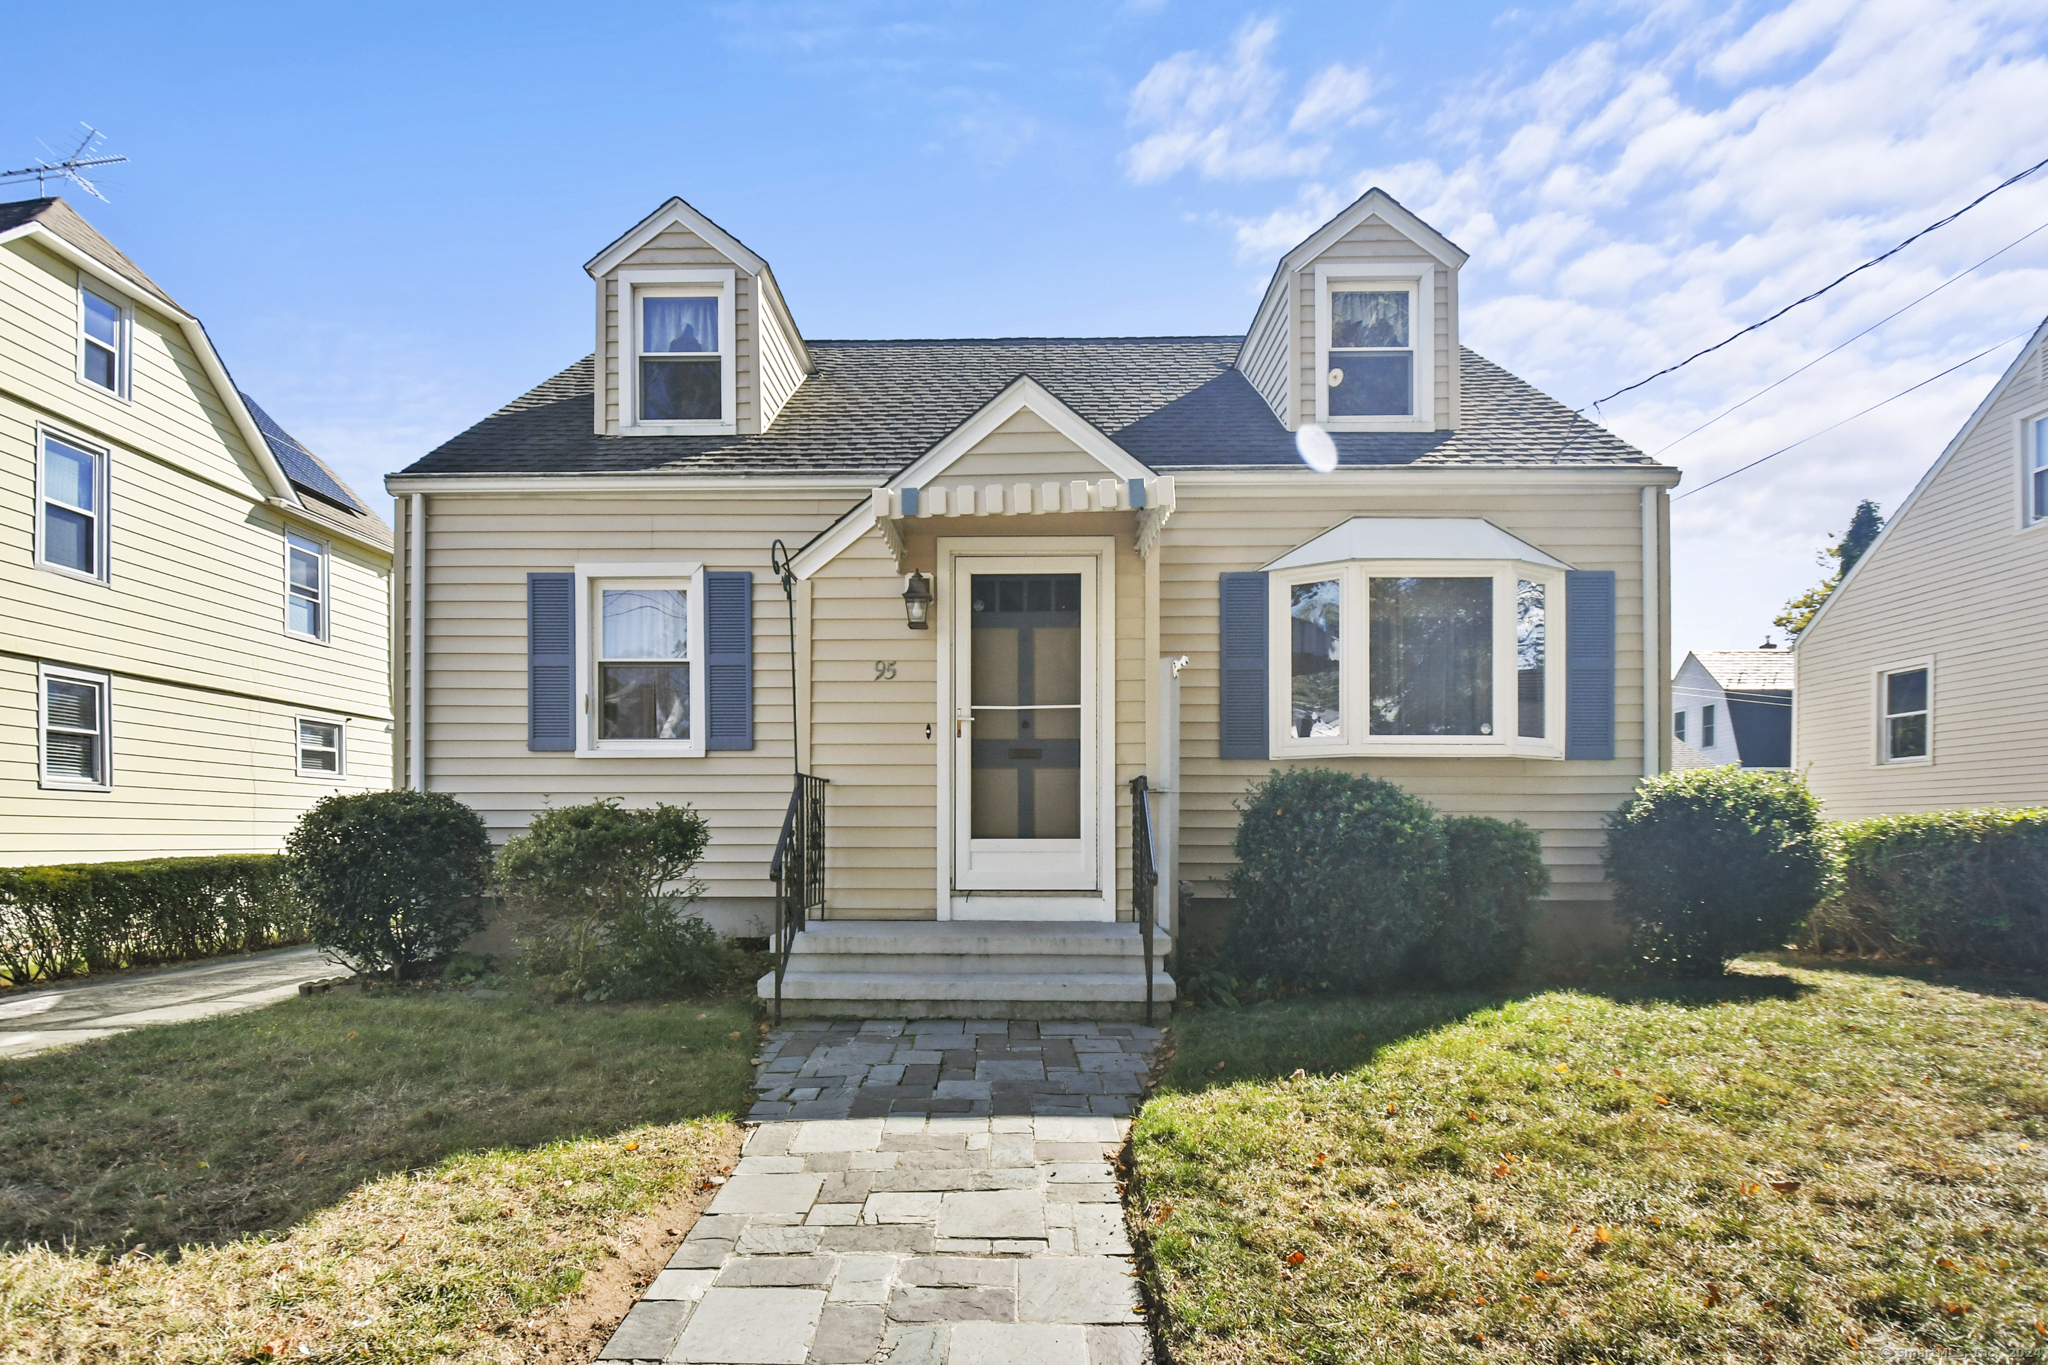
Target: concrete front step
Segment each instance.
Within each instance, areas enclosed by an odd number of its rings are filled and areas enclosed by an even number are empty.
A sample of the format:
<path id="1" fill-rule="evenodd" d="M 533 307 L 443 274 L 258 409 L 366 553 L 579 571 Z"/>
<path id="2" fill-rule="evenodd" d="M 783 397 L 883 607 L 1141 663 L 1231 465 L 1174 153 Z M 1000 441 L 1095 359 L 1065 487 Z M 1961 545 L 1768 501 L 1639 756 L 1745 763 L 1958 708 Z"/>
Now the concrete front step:
<path id="1" fill-rule="evenodd" d="M 1015 921 L 839 922 L 815 923 L 795 939 L 781 992 L 786 1017 L 904 1018 L 1135 1019 L 1144 1015 L 1144 943 L 1134 924 Z M 1174 999 L 1175 987 L 1163 964 L 1171 937 L 1154 934 L 1153 999 L 1161 1007 Z M 776 983 L 772 971 L 757 983 L 761 998 L 773 998 Z"/>

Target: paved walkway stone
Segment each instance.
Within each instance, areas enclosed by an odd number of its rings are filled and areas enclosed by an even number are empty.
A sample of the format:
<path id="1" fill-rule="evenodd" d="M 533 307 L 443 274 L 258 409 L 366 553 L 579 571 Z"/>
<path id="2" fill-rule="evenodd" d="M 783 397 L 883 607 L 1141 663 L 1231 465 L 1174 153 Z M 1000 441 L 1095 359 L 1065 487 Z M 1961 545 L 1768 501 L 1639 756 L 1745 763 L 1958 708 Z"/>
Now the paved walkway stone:
<path id="1" fill-rule="evenodd" d="M 807 1025 L 771 1034 L 763 1046 L 751 1132 L 733 1173 L 607 1344 L 599 1360 L 705 1365 L 1149 1365 L 1155 1357 L 1142 1317 L 1114 1167 L 1160 1031 L 1132 1025 L 921 1020 Z"/>
<path id="2" fill-rule="evenodd" d="M 157 971 L 121 975 L 50 988 L 28 988 L 0 993 L 0 1058 L 17 1058 L 154 1024 L 175 1023 L 262 1007 L 293 997 L 302 982 L 347 975 L 348 971 L 325 960 L 317 948 L 303 946 Z"/>

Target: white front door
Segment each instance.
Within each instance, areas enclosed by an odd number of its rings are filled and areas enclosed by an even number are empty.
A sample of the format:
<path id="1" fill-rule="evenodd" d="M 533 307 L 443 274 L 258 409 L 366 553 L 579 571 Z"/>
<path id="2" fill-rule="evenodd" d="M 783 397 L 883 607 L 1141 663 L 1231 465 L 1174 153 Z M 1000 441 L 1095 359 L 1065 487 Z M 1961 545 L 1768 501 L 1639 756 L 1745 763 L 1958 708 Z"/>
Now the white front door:
<path id="1" fill-rule="evenodd" d="M 1104 745 L 1100 718 L 1103 604 L 1100 558 L 1093 554 L 984 556 L 962 551 L 953 559 L 950 588 L 954 718 L 952 914 L 960 918 L 1061 919 L 1114 917 L 1100 879 Z"/>

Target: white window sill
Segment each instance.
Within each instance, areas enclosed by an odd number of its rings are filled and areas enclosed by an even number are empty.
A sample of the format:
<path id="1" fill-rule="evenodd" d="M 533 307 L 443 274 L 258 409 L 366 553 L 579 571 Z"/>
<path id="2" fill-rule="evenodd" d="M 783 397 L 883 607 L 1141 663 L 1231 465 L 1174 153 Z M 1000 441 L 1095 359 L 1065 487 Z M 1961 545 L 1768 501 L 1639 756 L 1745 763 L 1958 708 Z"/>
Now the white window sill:
<path id="1" fill-rule="evenodd" d="M 1932 766 L 1933 761 L 1931 757 L 1919 757 L 1921 758 L 1885 759 L 1878 760 L 1873 766 L 1879 768 L 1908 768 Z"/>
<path id="2" fill-rule="evenodd" d="M 103 587 L 110 586 L 107 579 L 98 575 L 81 572 L 64 566 L 38 560 L 33 564 L 36 569 L 47 572 L 75 581 Z"/>
<path id="3" fill-rule="evenodd" d="M 127 407 L 133 407 L 134 400 L 131 394 L 120 393 L 83 378 L 74 376 L 75 385 L 79 388 Z"/>
<path id="4" fill-rule="evenodd" d="M 1404 417 L 1330 417 L 1319 419 L 1319 424 L 1330 432 L 1408 432 L 1437 430 L 1433 418 Z"/>
<path id="5" fill-rule="evenodd" d="M 736 434 L 736 423 L 727 421 L 691 421 L 683 422 L 621 424 L 619 434 L 623 436 L 666 436 L 729 435 Z"/>
<path id="6" fill-rule="evenodd" d="M 705 747 L 700 743 L 614 741 L 595 748 L 586 748 L 573 751 L 576 758 L 659 758 L 680 759 L 705 757 Z"/>
<path id="7" fill-rule="evenodd" d="M 110 792 L 114 789 L 111 784 L 66 781 L 44 777 L 39 779 L 38 786 L 40 790 L 80 792 Z"/>
<path id="8" fill-rule="evenodd" d="M 1334 741 L 1321 744 L 1299 742 L 1271 745 L 1270 750 L 1273 759 L 1302 761 L 1336 757 L 1367 758 L 1407 757 L 1563 759 L 1562 747 L 1532 742 L 1520 744 L 1502 743 L 1488 735 L 1470 738 L 1386 739 L 1361 743 Z"/>

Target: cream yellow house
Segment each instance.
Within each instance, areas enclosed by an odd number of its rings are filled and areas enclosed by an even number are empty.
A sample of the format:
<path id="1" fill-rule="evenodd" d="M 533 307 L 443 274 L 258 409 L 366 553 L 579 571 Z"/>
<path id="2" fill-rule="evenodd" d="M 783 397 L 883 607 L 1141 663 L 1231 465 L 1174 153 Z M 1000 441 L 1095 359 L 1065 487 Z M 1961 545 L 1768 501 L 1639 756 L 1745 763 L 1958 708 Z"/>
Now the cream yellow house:
<path id="1" fill-rule="evenodd" d="M 59 198 L 0 204 L 0 724 L 0 863 L 16 865 L 275 850 L 303 810 L 324 794 L 390 786 L 390 529 L 321 463 L 236 389 L 200 322 Z"/>
<path id="2" fill-rule="evenodd" d="M 841 1013 L 1096 1014 L 1143 999 L 1142 945 L 1133 918 L 1134 799 L 1149 813 L 1144 861 L 1199 906 L 1222 899 L 1241 793 L 1275 767 L 1317 763 L 1389 777 L 1447 810 L 1525 819 L 1539 829 L 1556 879 L 1547 942 L 1567 956 L 1605 925 L 1601 818 L 1667 758 L 1667 490 L 1678 476 L 1459 344 L 1459 247 L 1375 189 L 1286 254 L 1244 336 L 826 342 L 806 340 L 766 261 L 681 199 L 672 199 L 592 258 L 595 351 L 386 482 L 401 504 L 401 748 L 406 782 L 461 796 L 507 837 L 550 802 L 690 802 L 710 818 L 706 916 L 728 930 L 768 932 L 777 852 L 822 834 L 824 861 L 782 990 L 796 1008 Z M 823 779 L 823 810 L 791 804 L 797 772 Z M 1179 926 L 1171 892 L 1160 897 L 1160 952 Z"/>
<path id="3" fill-rule="evenodd" d="M 1843 819 L 1934 809 L 2048 804 L 2048 735 L 2028 721 L 2048 665 L 2048 620 L 2036 606 L 2048 588 L 2048 322 L 2044 322 L 1798 638 L 1793 766 L 1804 771 L 1831 818 Z"/>

